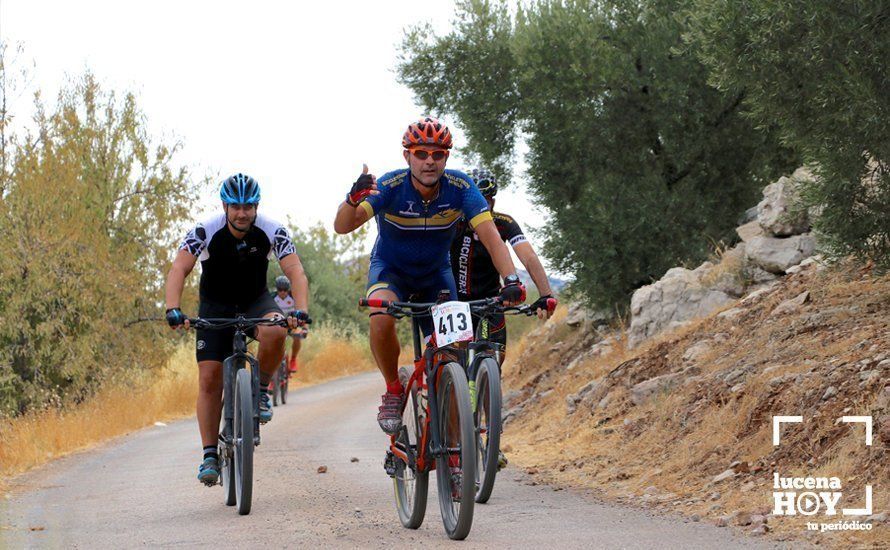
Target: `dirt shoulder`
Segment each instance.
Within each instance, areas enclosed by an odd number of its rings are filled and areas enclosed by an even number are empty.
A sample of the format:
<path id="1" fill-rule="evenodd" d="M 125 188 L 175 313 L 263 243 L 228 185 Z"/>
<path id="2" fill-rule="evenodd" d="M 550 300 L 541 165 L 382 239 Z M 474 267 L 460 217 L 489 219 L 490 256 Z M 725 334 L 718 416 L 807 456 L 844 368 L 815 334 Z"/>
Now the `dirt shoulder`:
<path id="1" fill-rule="evenodd" d="M 885 547 L 890 544 L 890 525 L 882 515 L 890 505 L 890 276 L 877 276 L 868 269 L 819 269 L 813 267 L 788 276 L 766 290 L 743 299 L 714 315 L 628 351 L 622 338 L 596 345 L 611 334 L 585 327 L 571 328 L 559 316 L 520 343 L 517 360 L 506 365 L 504 375 L 508 402 L 505 438 L 510 458 L 541 482 L 561 487 L 585 487 L 607 500 L 682 515 L 687 519 L 737 527 L 750 536 L 842 546 Z M 808 532 L 803 516 L 772 516 L 774 473 L 787 477 L 836 477 L 842 486 L 844 507 L 859 508 L 867 485 L 872 486 L 873 514 L 869 531 Z M 780 446 L 772 445 L 772 415 L 802 415 L 807 421 L 784 429 Z M 837 420 L 847 415 L 870 415 L 874 420 L 874 445 L 865 446 L 862 426 Z M 867 518 L 820 517 L 820 523 Z"/>

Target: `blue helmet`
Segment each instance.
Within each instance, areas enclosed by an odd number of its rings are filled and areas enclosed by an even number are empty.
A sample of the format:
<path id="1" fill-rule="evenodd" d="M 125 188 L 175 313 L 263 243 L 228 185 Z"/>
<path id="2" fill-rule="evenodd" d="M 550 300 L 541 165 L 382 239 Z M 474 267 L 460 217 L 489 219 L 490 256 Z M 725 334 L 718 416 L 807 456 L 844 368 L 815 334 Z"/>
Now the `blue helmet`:
<path id="1" fill-rule="evenodd" d="M 476 168 L 471 171 L 471 176 L 481 193 L 485 197 L 493 197 L 496 195 L 498 188 L 494 175 L 489 170 L 482 168 Z"/>
<path id="2" fill-rule="evenodd" d="M 224 181 L 221 186 L 220 193 L 220 197 L 225 204 L 257 204 L 260 200 L 260 191 L 259 184 L 251 177 L 241 173 L 237 173 Z"/>

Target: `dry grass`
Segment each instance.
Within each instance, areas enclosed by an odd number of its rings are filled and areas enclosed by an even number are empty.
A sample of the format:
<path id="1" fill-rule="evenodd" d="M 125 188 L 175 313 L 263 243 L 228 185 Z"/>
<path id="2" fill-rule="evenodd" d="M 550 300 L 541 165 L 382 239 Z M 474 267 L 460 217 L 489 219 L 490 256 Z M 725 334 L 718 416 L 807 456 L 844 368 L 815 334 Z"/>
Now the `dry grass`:
<path id="1" fill-rule="evenodd" d="M 165 368 L 133 385 L 108 387 L 88 401 L 64 411 L 52 409 L 19 417 L 0 425 L 0 490 L 4 480 L 63 456 L 95 445 L 160 421 L 164 422 L 193 415 L 197 390 L 197 371 L 192 346 L 183 346 L 177 350 Z M 375 369 L 365 337 L 351 336 L 337 329 L 321 327 L 306 341 L 300 357 L 304 359 L 297 380 L 303 384 L 313 384 L 343 376 Z"/>
<path id="2" fill-rule="evenodd" d="M 888 378 L 860 385 L 859 363 L 890 349 L 890 279 L 853 269 L 788 276 L 772 294 L 745 306 L 745 315 L 732 322 L 712 316 L 651 340 L 631 351 L 620 341 L 610 353 L 578 362 L 570 372 L 562 368 L 591 346 L 590 334 L 557 323 L 527 337 L 521 357 L 510 356 L 504 370 L 506 392 L 519 390 L 518 403 L 549 390 L 553 392 L 528 403 L 520 415 L 506 427 L 505 440 L 517 465 L 537 468 L 540 480 L 558 485 L 590 488 L 606 498 L 638 506 L 655 506 L 674 513 L 713 518 L 739 510 L 763 512 L 771 508 L 772 471 L 797 475 L 836 475 L 842 478 L 845 493 L 859 494 L 865 482 L 874 485 L 874 511 L 879 512 L 890 508 L 890 467 L 885 442 L 866 450 L 855 433 L 831 421 L 843 414 L 890 414 L 873 409 L 876 396 Z M 700 379 L 665 393 L 640 406 L 631 404 L 628 390 L 634 383 L 688 367 L 682 356 L 694 344 L 708 340 L 710 348 L 695 361 Z M 890 539 L 886 525 L 868 532 L 817 534 L 812 542 L 843 546 L 879 547 Z M 800 414 L 813 419 L 784 447 L 772 447 L 770 420 L 772 414 Z M 613 384 L 607 406 L 599 408 L 596 401 L 579 403 L 574 414 L 567 413 L 565 399 L 592 380 Z M 806 535 L 800 519 L 778 518 L 770 522 L 775 538 L 795 539 Z M 737 459 L 761 470 L 715 486 L 710 481 Z M 798 312 L 776 317 L 770 315 L 775 306 L 807 289 L 812 300 Z M 749 369 L 742 389 L 734 391 L 720 377 L 739 368 Z M 803 375 L 802 381 L 771 385 L 775 377 Z M 829 384 L 837 387 L 836 399 L 820 399 Z M 653 486 L 661 496 L 652 499 L 643 496 Z"/>
<path id="3" fill-rule="evenodd" d="M 178 349 L 165 368 L 154 377 L 128 387 L 112 387 L 102 391 L 92 399 L 69 410 L 62 411 L 54 409 L 35 413 L 11 420 L 0 428 L 0 479 L 5 479 L 52 460 L 159 421 L 165 421 L 193 414 L 197 387 L 197 379 L 193 351 L 189 346 Z"/>

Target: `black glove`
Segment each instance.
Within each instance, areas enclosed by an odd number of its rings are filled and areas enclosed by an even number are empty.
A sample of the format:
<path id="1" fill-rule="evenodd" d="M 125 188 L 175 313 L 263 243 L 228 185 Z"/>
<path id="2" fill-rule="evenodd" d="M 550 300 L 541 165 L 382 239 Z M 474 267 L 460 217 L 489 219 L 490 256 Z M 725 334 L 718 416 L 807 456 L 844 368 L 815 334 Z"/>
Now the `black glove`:
<path id="1" fill-rule="evenodd" d="M 306 312 L 301 310 L 293 310 L 289 315 L 297 319 L 300 325 L 309 324 L 313 323 L 310 317 Z"/>
<path id="2" fill-rule="evenodd" d="M 166 314 L 165 316 L 169 326 L 173 327 L 177 327 L 184 324 L 186 317 L 179 307 L 175 308 L 171 308 L 166 310 Z"/>
<path id="3" fill-rule="evenodd" d="M 374 182 L 371 174 L 365 173 L 361 174 L 353 185 L 348 195 L 346 200 L 349 205 L 355 207 L 365 198 L 371 193 Z"/>
<path id="4" fill-rule="evenodd" d="M 536 312 L 540 309 L 546 310 L 547 312 L 552 314 L 556 307 L 558 303 L 557 299 L 550 295 L 542 296 L 532 304 L 532 309 Z"/>
<path id="5" fill-rule="evenodd" d="M 499 297 L 503 302 L 513 304 L 525 302 L 526 296 L 526 290 L 519 279 L 517 275 L 509 275 L 504 280 L 504 284 L 499 293 Z"/>

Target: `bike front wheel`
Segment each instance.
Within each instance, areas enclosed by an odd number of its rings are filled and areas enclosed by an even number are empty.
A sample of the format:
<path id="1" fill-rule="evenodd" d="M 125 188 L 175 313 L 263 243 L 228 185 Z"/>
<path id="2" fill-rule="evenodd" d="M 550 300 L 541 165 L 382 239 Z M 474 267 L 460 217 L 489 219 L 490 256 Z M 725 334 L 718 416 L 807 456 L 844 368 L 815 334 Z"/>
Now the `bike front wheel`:
<path id="1" fill-rule="evenodd" d="M 443 366 L 437 383 L 438 427 L 445 453 L 436 459 L 438 497 L 445 530 L 450 539 L 459 540 L 466 538 L 472 525 L 474 506 L 476 470 L 476 442 L 469 388 L 465 372 L 462 366 L 453 361 Z"/>
<path id="2" fill-rule="evenodd" d="M 474 418 L 476 441 L 476 489 L 475 502 L 484 503 L 488 501 L 492 492 L 498 467 L 500 436 L 502 427 L 501 420 L 501 391 L 499 367 L 494 359 L 486 357 L 480 361 L 476 376 Z"/>
<path id="3" fill-rule="evenodd" d="M 287 364 L 283 363 L 279 371 L 280 387 L 279 389 L 280 401 L 282 405 L 287 403 L 287 396 L 289 389 L 289 381 L 290 375 Z"/>
<path id="4" fill-rule="evenodd" d="M 400 520 L 405 528 L 418 529 L 424 520 L 427 503 L 429 471 L 420 471 L 417 467 L 416 457 L 423 451 L 419 444 L 423 427 L 422 419 L 425 412 L 418 400 L 418 388 L 412 386 L 402 417 L 403 425 L 394 443 L 410 457 L 408 463 L 397 457 L 392 458 L 395 462 L 394 489 L 396 505 Z M 403 367 L 398 370 L 403 387 L 407 388 L 410 375 L 407 368 Z"/>
<path id="5" fill-rule="evenodd" d="M 250 513 L 252 498 L 253 476 L 254 433 L 253 396 L 251 374 L 249 370 L 243 368 L 238 370 L 235 383 L 234 418 L 234 448 L 235 484 L 238 513 L 243 516 Z"/>

